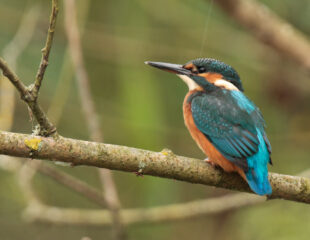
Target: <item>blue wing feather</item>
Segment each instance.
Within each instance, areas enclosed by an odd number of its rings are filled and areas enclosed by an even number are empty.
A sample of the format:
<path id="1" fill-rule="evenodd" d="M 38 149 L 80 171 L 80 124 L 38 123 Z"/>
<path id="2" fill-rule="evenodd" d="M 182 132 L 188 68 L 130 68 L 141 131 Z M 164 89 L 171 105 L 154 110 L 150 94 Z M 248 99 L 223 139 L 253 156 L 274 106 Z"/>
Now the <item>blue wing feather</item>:
<path id="1" fill-rule="evenodd" d="M 197 95 L 191 99 L 191 108 L 194 121 L 197 127 L 214 145 L 226 158 L 244 170 L 246 174 L 250 187 L 258 194 L 267 194 L 271 193 L 271 188 L 267 177 L 268 175 L 267 164 L 270 158 L 271 148 L 270 144 L 264 131 L 264 121 L 262 115 L 257 107 L 241 92 L 224 90 L 220 89 L 211 93 Z"/>
<path id="2" fill-rule="evenodd" d="M 193 118 L 198 129 L 206 135 L 206 136 L 225 157 L 239 166 L 246 166 L 247 162 L 246 158 L 257 152 L 259 143 L 255 126 L 250 114 L 246 111 L 241 109 L 238 104 L 233 104 L 234 99 L 230 92 L 223 90 L 217 93 L 222 95 L 203 94 L 192 99 L 191 107 Z"/>

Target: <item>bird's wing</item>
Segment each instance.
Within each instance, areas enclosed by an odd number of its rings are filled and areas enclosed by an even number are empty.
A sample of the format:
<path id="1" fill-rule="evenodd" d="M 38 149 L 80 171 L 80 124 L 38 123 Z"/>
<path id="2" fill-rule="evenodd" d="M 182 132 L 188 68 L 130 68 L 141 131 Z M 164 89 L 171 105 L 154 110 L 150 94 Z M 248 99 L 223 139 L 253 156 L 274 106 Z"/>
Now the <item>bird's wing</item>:
<path id="1" fill-rule="evenodd" d="M 264 122 L 261 114 L 256 106 L 240 92 L 234 91 L 220 90 L 213 94 L 202 94 L 197 96 L 192 99 L 191 108 L 194 121 L 197 127 L 227 159 L 234 163 L 246 171 L 248 170 L 247 158 L 257 153 L 260 142 L 257 136 L 257 131 L 261 131 L 264 135 Z"/>

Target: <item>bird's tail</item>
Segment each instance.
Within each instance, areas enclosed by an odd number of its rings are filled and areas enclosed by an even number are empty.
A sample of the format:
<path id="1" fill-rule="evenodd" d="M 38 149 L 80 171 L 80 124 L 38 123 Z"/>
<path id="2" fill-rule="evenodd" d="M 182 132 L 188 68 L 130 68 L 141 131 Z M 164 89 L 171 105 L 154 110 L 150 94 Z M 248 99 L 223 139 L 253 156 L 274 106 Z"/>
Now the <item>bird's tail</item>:
<path id="1" fill-rule="evenodd" d="M 248 158 L 247 158 L 249 170 L 245 172 L 246 178 L 251 189 L 256 193 L 260 195 L 268 195 L 272 193 L 272 189 L 268 179 L 268 170 L 267 166 L 270 158 L 270 154 L 269 153 L 265 142 L 263 136 L 259 130 L 258 131 L 258 138 L 260 143 L 258 148 L 258 152 L 252 156 Z"/>
<path id="2" fill-rule="evenodd" d="M 251 189 L 256 193 L 260 195 L 268 195 L 272 193 L 272 189 L 268 179 L 268 173 L 266 170 L 266 174 L 262 174 L 265 176 L 263 176 L 253 169 L 250 169 L 246 174 L 247 181 Z"/>

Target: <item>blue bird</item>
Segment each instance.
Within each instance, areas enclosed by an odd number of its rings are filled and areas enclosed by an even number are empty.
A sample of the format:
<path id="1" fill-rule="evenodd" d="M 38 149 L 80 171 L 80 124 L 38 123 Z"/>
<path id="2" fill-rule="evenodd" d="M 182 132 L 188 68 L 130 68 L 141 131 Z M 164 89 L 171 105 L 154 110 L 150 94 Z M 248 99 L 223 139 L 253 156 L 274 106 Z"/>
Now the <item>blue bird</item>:
<path id="1" fill-rule="evenodd" d="M 248 183 L 251 189 L 256 193 L 260 195 L 268 195 L 273 192 L 268 179 L 268 163 L 272 164 L 270 156 L 271 154 L 271 146 L 265 132 L 265 123 L 260 111 L 251 100 L 244 95 L 241 81 L 237 72 L 230 66 L 218 60 L 207 58 L 199 58 L 182 65 L 158 62 L 144 62 L 147 64 L 160 69 L 177 74 L 189 87 L 189 91 L 186 96 L 183 103 L 183 111 L 185 123 L 191 135 L 201 149 L 208 157 L 207 161 L 213 165 L 219 165 L 224 171 L 231 172 L 238 172 Z"/>

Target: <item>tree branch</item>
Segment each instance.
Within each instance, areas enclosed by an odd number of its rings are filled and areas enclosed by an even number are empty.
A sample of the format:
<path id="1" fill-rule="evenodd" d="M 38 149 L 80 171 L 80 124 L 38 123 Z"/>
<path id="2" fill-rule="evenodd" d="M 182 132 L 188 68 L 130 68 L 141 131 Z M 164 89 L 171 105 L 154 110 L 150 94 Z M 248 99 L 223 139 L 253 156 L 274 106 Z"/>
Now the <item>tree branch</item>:
<path id="1" fill-rule="evenodd" d="M 4 60 L 4 59 L 0 58 L 0 69 L 2 69 L 3 75 L 7 77 L 15 87 L 20 93 L 21 97 L 26 103 L 31 110 L 37 121 L 43 130 L 41 131 L 42 135 L 49 135 L 56 132 L 56 129 L 51 122 L 50 122 L 40 106 L 37 102 L 33 95 L 30 89 L 24 85 L 17 75 L 10 69 Z"/>
<path id="2" fill-rule="evenodd" d="M 48 65 L 48 61 L 50 52 L 52 45 L 55 30 L 56 24 L 57 15 L 59 10 L 58 5 L 58 0 L 52 0 L 52 11 L 51 13 L 49 26 L 47 36 L 46 42 L 44 47 L 42 50 L 42 56 L 38 71 L 36 77 L 34 86 L 33 91 L 33 95 L 36 99 L 38 97 L 38 93 L 40 89 L 45 72 Z"/>
<path id="3" fill-rule="evenodd" d="M 69 174 L 55 168 L 56 167 L 49 166 L 46 161 L 44 164 L 37 164 L 35 168 L 36 171 L 45 176 L 49 177 L 55 181 L 61 184 L 71 190 L 72 190 L 91 201 L 99 206 L 106 207 L 106 203 L 101 194 L 97 189 L 83 181 L 82 181 L 75 177 Z M 19 161 L 23 159 L 16 158 L 7 156 L 0 156 L 0 168 L 1 168 L 7 171 L 16 172 L 22 168 L 26 161 Z"/>
<path id="4" fill-rule="evenodd" d="M 183 203 L 147 208 L 141 208 L 125 209 L 120 211 L 121 216 L 125 225 L 149 223 L 159 223 L 177 221 L 192 218 L 215 214 L 244 207 L 255 205 L 264 202 L 264 198 L 259 196 L 251 195 L 243 193 L 239 193 L 209 199 L 192 201 L 188 203 Z M 104 225 L 111 225 L 113 222 L 111 216 L 107 210 L 88 210 L 69 208 L 59 208 L 40 205 L 39 207 L 31 206 L 26 209 L 25 214 L 26 219 L 30 221 L 50 223 L 61 225 L 97 225 L 101 227 Z"/>
<path id="5" fill-rule="evenodd" d="M 43 159 L 66 162 L 75 165 L 85 165 L 124 171 L 129 172 L 138 172 L 143 174 L 173 179 L 223 188 L 247 192 L 251 192 L 246 182 L 236 174 L 226 173 L 219 169 L 214 168 L 200 160 L 178 156 L 169 151 L 155 152 L 122 146 L 92 142 L 70 139 L 59 136 L 54 138 L 38 137 L 22 134 L 6 132 L 0 132 L 0 154 L 3 154 L 20 157 L 31 157 L 37 159 Z M 310 179 L 302 177 L 291 176 L 274 173 L 269 173 L 269 179 L 272 186 L 273 192 L 269 199 L 278 198 L 300 202 L 310 203 Z"/>
<path id="6" fill-rule="evenodd" d="M 19 78 L 14 72 L 14 71 L 10 69 L 5 60 L 0 57 L 0 67 L 2 70 L 4 76 L 6 76 L 19 92 L 21 96 L 22 99 L 27 102 L 32 100 L 32 96 L 28 89 L 22 82 Z"/>
<path id="7" fill-rule="evenodd" d="M 45 175 L 50 177 L 55 180 L 55 181 L 60 183 L 72 190 L 84 196 L 95 203 L 97 203 L 99 206 L 106 207 L 107 205 L 104 199 L 100 193 L 97 189 L 82 181 L 68 174 L 58 170 L 46 164 L 42 164 L 37 167 L 38 172 Z"/>
<path id="8" fill-rule="evenodd" d="M 39 135 L 48 136 L 56 132 L 56 128 L 49 120 L 37 101 L 38 93 L 40 87 L 43 79 L 44 73 L 46 69 L 53 38 L 58 10 L 58 0 L 52 0 L 52 13 L 50 19 L 50 23 L 47 36 L 46 44 L 43 50 L 43 54 L 40 66 L 35 83 L 36 84 L 26 87 L 16 74 L 9 68 L 4 59 L 0 58 L 0 69 L 2 69 L 3 75 L 7 77 L 19 92 L 22 98 L 26 103 L 35 117 L 40 127 Z"/>
<path id="9" fill-rule="evenodd" d="M 279 17 L 264 5 L 254 0 L 214 0 L 225 12 L 236 20 L 240 24 L 246 28 L 256 36 L 259 40 L 273 48 L 281 54 L 298 63 L 310 72 L 310 44 L 306 37 L 299 31 L 290 24 Z"/>

